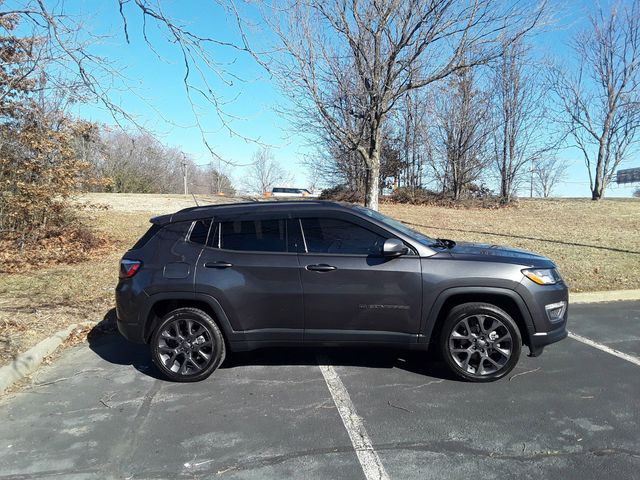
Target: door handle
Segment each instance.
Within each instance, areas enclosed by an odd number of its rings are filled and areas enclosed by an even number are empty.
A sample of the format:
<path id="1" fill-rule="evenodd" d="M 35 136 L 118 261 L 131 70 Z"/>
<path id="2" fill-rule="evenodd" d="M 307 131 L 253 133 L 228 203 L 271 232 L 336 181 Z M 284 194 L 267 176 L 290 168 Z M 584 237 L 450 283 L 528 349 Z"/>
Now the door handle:
<path id="1" fill-rule="evenodd" d="M 222 261 L 217 261 L 215 262 L 208 262 L 204 264 L 204 267 L 209 268 L 215 268 L 220 269 L 229 268 L 233 266 L 231 263 Z"/>
<path id="2" fill-rule="evenodd" d="M 335 270 L 338 268 L 336 267 L 331 265 L 323 264 L 317 264 L 313 265 L 307 265 L 305 268 L 310 271 L 326 272 Z"/>

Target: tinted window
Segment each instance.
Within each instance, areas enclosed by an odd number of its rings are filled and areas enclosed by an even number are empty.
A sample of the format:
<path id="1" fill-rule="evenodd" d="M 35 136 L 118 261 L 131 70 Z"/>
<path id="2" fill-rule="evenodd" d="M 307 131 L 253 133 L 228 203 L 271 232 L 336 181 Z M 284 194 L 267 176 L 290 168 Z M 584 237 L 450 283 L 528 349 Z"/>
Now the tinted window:
<path id="1" fill-rule="evenodd" d="M 274 219 L 272 220 L 260 220 L 228 222 L 222 222 L 221 248 L 234 250 L 247 251 L 262 251 L 283 252 L 287 251 L 286 244 L 286 223 L 284 219 Z"/>
<path id="2" fill-rule="evenodd" d="M 426 246 L 433 246 L 437 241 L 415 230 L 408 227 L 399 221 L 364 207 L 354 206 L 353 208 L 370 217 L 382 222 L 411 237 Z"/>
<path id="3" fill-rule="evenodd" d="M 210 230 L 207 243 L 207 246 L 215 248 L 219 248 L 219 224 L 218 222 L 214 222 Z"/>
<path id="4" fill-rule="evenodd" d="M 141 248 L 152 238 L 155 236 L 155 235 L 162 227 L 156 224 L 152 224 L 148 231 L 137 241 L 131 249 L 133 250 Z"/>
<path id="5" fill-rule="evenodd" d="M 195 243 L 202 244 L 206 244 L 208 234 L 211 222 L 210 218 L 205 220 L 198 220 L 194 222 L 191 231 L 189 238 L 190 241 Z"/>
<path id="6" fill-rule="evenodd" d="M 301 220 L 308 253 L 316 253 L 357 254 L 377 255 L 381 253 L 381 249 L 386 238 L 365 228 L 344 220 L 325 218 L 306 218 Z"/>

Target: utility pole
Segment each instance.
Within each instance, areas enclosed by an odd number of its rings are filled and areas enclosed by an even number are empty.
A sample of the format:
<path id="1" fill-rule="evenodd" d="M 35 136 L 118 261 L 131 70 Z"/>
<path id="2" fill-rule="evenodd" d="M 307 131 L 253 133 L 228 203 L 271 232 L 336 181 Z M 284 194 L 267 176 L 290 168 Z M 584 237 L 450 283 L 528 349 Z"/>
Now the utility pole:
<path id="1" fill-rule="evenodd" d="M 533 156 L 531 160 L 530 179 L 530 198 L 533 198 L 533 194 L 534 176 L 534 161 Z"/>
<path id="2" fill-rule="evenodd" d="M 183 162 L 181 163 L 183 176 L 184 190 L 184 196 L 188 195 L 187 176 L 187 164 L 184 152 L 183 155 Z"/>
<path id="3" fill-rule="evenodd" d="M 217 181 L 217 194 L 221 196 L 221 157 L 218 157 L 218 162 Z"/>

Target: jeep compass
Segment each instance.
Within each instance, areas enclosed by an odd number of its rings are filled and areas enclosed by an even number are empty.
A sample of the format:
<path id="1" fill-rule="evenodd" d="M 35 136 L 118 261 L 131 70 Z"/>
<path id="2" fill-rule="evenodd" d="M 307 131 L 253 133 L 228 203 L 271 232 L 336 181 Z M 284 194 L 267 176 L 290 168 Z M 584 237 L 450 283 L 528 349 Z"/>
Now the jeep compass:
<path id="1" fill-rule="evenodd" d="M 118 330 L 130 341 L 150 344 L 153 360 L 161 372 L 171 380 L 188 382 L 205 379 L 222 363 L 227 352 L 278 346 L 349 346 L 364 345 L 438 351 L 448 368 L 461 378 L 478 383 L 502 378 L 515 367 L 524 344 L 532 356 L 541 354 L 545 346 L 567 337 L 568 290 L 553 261 L 540 255 L 512 248 L 431 238 L 389 217 L 359 206 L 319 201 L 243 203 L 195 207 L 151 219 L 152 226 L 122 258 L 116 296 Z"/>

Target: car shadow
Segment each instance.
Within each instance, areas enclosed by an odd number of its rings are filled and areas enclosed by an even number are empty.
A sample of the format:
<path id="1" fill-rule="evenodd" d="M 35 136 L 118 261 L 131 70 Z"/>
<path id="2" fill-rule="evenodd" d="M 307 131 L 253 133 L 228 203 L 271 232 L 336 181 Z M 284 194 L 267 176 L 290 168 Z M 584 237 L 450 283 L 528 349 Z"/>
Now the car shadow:
<path id="1" fill-rule="evenodd" d="M 107 312 L 102 320 L 92 328 L 87 337 L 89 348 L 101 358 L 110 363 L 120 365 L 129 365 L 145 375 L 158 379 L 164 379 L 160 372 L 155 366 L 152 361 L 148 345 L 142 344 L 137 344 L 128 341 L 117 331 L 115 307 Z"/>
<path id="2" fill-rule="evenodd" d="M 313 366 L 323 364 L 335 366 L 358 367 L 381 369 L 390 369 L 395 368 L 430 377 L 455 381 L 460 380 L 451 374 L 442 362 L 424 352 L 360 346 L 361 347 L 291 347 L 267 348 L 246 352 L 235 352 L 228 356 L 220 369 L 233 368 L 243 366 L 277 366 L 306 365 Z"/>
<path id="3" fill-rule="evenodd" d="M 228 352 L 225 362 L 219 368 L 230 369 L 246 366 L 316 366 L 320 364 L 328 364 L 334 366 L 346 366 L 385 369 L 397 368 L 410 372 L 439 379 L 458 381 L 458 378 L 450 374 L 442 362 L 423 352 L 371 347 L 282 347 L 278 348 L 267 348 L 246 352 Z M 118 365 L 130 365 L 141 373 L 156 379 L 166 380 L 153 363 L 148 345 L 129 342 L 117 331 L 115 308 L 107 312 L 102 320 L 92 328 L 87 337 L 90 349 L 105 361 Z"/>

